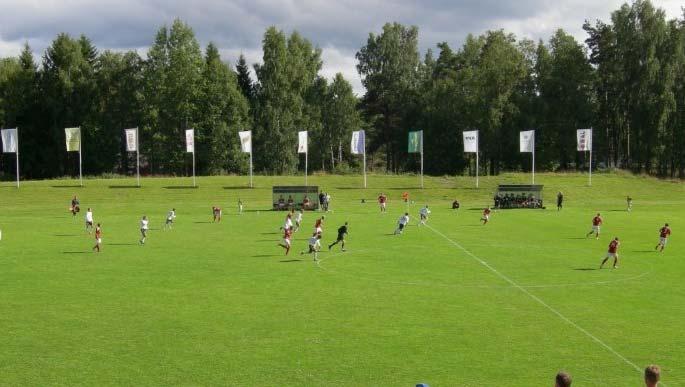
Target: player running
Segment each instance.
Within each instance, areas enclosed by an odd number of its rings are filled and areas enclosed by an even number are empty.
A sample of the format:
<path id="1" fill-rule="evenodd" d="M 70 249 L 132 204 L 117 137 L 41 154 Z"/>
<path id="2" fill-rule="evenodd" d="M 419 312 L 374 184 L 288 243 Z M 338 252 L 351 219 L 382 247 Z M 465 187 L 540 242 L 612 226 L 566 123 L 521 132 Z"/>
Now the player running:
<path id="1" fill-rule="evenodd" d="M 88 208 L 85 217 L 85 228 L 88 233 L 91 234 L 92 232 L 94 222 L 93 217 L 93 213 L 91 208 Z"/>
<path id="2" fill-rule="evenodd" d="M 222 217 L 222 211 L 220 207 L 213 206 L 212 208 L 213 218 L 213 222 L 220 222 Z"/>
<path id="3" fill-rule="evenodd" d="M 336 241 L 329 245 L 328 247 L 329 251 L 331 250 L 333 246 L 339 243 L 341 243 L 341 249 L 344 253 L 345 251 L 345 237 L 348 233 L 348 222 L 345 222 L 344 226 L 339 227 L 337 231 L 338 233 Z"/>
<path id="4" fill-rule="evenodd" d="M 588 237 L 594 233 L 596 237 L 596 239 L 599 239 L 600 233 L 600 228 L 603 223 L 603 220 L 599 212 L 593 219 L 592 222 L 592 228 L 590 232 L 585 236 Z"/>
<path id="5" fill-rule="evenodd" d="M 632 197 L 628 196 L 627 196 L 626 200 L 627 204 L 627 211 L 630 212 L 632 211 L 632 203 L 633 201 Z"/>
<path id="6" fill-rule="evenodd" d="M 618 268 L 618 263 L 619 257 L 617 252 L 620 245 L 618 236 L 617 238 L 616 236 L 610 243 L 608 247 L 608 251 L 606 256 L 602 262 L 600 266 L 600 269 L 602 269 L 604 264 L 606 263 L 608 259 L 614 257 L 613 268 Z"/>
<path id="7" fill-rule="evenodd" d="M 282 230 L 288 230 L 293 228 L 292 214 L 290 213 L 288 213 L 285 218 L 283 226 L 279 229 Z"/>
<path id="8" fill-rule="evenodd" d="M 655 249 L 656 250 L 660 248 L 659 252 L 663 252 L 664 249 L 668 241 L 668 238 L 671 234 L 671 230 L 668 223 L 666 223 L 660 230 L 660 240 Z"/>
<path id="9" fill-rule="evenodd" d="M 75 217 L 78 212 L 80 212 L 80 204 L 79 200 L 76 195 L 75 195 L 71 201 L 70 211 L 72 212 L 72 216 Z"/>
<path id="10" fill-rule="evenodd" d="M 386 212 L 386 208 L 387 198 L 383 193 L 380 193 L 379 197 L 378 195 L 378 202 L 380 207 L 380 211 L 382 212 Z"/>
<path id="11" fill-rule="evenodd" d="M 173 209 L 169 211 L 167 215 L 164 227 L 165 231 L 167 229 L 171 229 L 173 225 L 174 221 L 176 217 L 175 208 L 171 208 Z"/>
<path id="12" fill-rule="evenodd" d="M 479 220 L 483 222 L 483 225 L 488 224 L 491 212 L 491 211 L 490 207 L 486 207 L 483 212 L 483 217 Z"/>
<path id="13" fill-rule="evenodd" d="M 564 197 L 562 192 L 560 190 L 557 195 L 557 210 L 560 211 L 563 207 L 563 201 Z"/>
<path id="14" fill-rule="evenodd" d="M 318 261 L 318 252 L 320 251 L 321 245 L 320 241 L 321 239 L 321 234 L 314 234 L 311 238 L 310 236 L 308 243 L 309 243 L 308 250 L 307 252 L 303 251 L 302 250 L 301 255 L 307 253 L 309 254 L 312 253 L 314 254 L 314 261 Z"/>
<path id="15" fill-rule="evenodd" d="M 321 216 L 321 218 L 318 218 L 315 223 L 315 232 L 314 230 L 315 235 L 322 235 L 323 229 L 323 224 L 325 217 L 326 216 Z"/>
<path id="16" fill-rule="evenodd" d="M 146 216 L 143 216 L 140 222 L 140 227 L 141 237 L 140 242 L 139 240 L 140 245 L 144 245 L 146 240 L 147 234 L 147 232 L 149 228 L 149 222 Z"/>
<path id="17" fill-rule="evenodd" d="M 292 228 L 287 228 L 284 230 L 284 234 L 283 238 L 282 243 L 278 244 L 278 246 L 282 247 L 286 250 L 285 255 L 288 255 L 291 247 Z"/>
<path id="18" fill-rule="evenodd" d="M 98 223 L 95 229 L 95 237 L 96 243 L 92 250 L 98 252 L 98 254 L 101 250 L 102 238 L 102 232 L 100 223 Z"/>
<path id="19" fill-rule="evenodd" d="M 239 214 L 242 214 L 243 212 L 243 204 L 241 200 L 239 198 L 238 200 L 238 206 Z"/>
<path id="20" fill-rule="evenodd" d="M 405 227 L 409 224 L 410 218 L 408 213 L 406 213 L 398 219 L 398 222 L 397 227 L 394 233 L 395 235 L 402 234 Z"/>
<path id="21" fill-rule="evenodd" d="M 419 226 L 422 225 L 426 225 L 427 219 L 428 221 L 428 216 L 431 212 L 428 207 L 428 205 L 425 205 L 419 212 L 420 217 Z"/>
<path id="22" fill-rule="evenodd" d="M 301 225 L 303 217 L 303 210 L 301 209 L 299 209 L 296 214 L 295 217 L 295 226 L 293 231 L 296 232 L 298 231 Z"/>

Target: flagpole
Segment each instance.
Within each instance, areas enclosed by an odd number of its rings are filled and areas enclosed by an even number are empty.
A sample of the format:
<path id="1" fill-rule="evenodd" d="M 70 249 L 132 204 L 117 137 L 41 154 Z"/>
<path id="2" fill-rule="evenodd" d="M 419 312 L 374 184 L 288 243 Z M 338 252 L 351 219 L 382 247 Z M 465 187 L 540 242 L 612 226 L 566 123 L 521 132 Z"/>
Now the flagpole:
<path id="1" fill-rule="evenodd" d="M 590 132 L 590 143 L 591 145 L 589 151 L 590 160 L 589 161 L 589 186 L 592 186 L 592 141 L 593 131 L 591 127 Z"/>
<path id="2" fill-rule="evenodd" d="M 82 171 L 82 143 L 83 141 L 81 129 L 79 126 L 79 170 L 80 184 L 81 188 L 83 186 Z"/>
<path id="3" fill-rule="evenodd" d="M 193 139 L 193 145 L 192 160 L 193 166 L 192 164 L 193 180 L 193 187 L 196 187 L 195 167 L 195 160 L 194 141 L 194 137 Z"/>
<path id="4" fill-rule="evenodd" d="M 140 128 L 136 127 L 136 149 L 137 165 L 137 169 L 136 167 L 137 173 L 137 186 L 140 187 L 140 172 L 139 165 L 140 161 L 139 152 L 139 129 Z"/>
<path id="5" fill-rule="evenodd" d="M 533 132 L 533 136 L 532 153 L 532 183 L 534 186 L 535 182 L 535 132 Z"/>
<path id="6" fill-rule="evenodd" d="M 364 182 L 363 186 L 366 190 L 367 186 L 367 181 L 366 162 L 366 153 L 365 138 L 364 136 L 363 153 L 363 174 L 364 172 L 363 179 L 364 177 L 363 184 Z"/>
<path id="7" fill-rule="evenodd" d="M 19 133 L 18 128 L 15 128 L 17 134 L 16 137 L 16 146 L 17 146 L 15 154 L 16 156 L 16 184 L 18 189 L 19 187 L 20 182 L 19 167 Z"/>
<path id="8" fill-rule="evenodd" d="M 477 150 L 476 155 L 476 188 L 479 188 L 479 153 Z"/>
<path id="9" fill-rule="evenodd" d="M 308 186 L 308 148 L 306 153 L 305 151 L 305 186 Z"/>
<path id="10" fill-rule="evenodd" d="M 424 187 L 423 177 L 424 163 L 424 143 L 423 145 L 424 140 L 423 135 L 423 131 L 421 131 L 421 156 L 420 154 L 421 160 L 420 159 L 421 165 L 421 177 L 420 175 L 421 189 L 425 188 Z"/>
<path id="11" fill-rule="evenodd" d="M 250 188 L 253 188 L 253 156 L 252 149 L 250 149 Z"/>

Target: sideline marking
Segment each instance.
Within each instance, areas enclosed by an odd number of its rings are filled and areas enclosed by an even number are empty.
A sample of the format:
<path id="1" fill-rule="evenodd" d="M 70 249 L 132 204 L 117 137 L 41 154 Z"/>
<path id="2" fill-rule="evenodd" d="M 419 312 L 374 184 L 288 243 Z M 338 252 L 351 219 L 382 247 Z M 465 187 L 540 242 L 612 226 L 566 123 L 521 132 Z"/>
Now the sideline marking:
<path id="1" fill-rule="evenodd" d="M 426 227 L 430 229 L 438 235 L 442 237 L 453 245 L 484 266 L 493 273 L 519 290 L 544 307 L 564 321 L 575 328 L 600 345 L 640 373 L 642 372 L 642 369 L 595 336 L 546 303 L 541 299 L 524 288 L 477 256 L 444 234 L 427 224 Z"/>

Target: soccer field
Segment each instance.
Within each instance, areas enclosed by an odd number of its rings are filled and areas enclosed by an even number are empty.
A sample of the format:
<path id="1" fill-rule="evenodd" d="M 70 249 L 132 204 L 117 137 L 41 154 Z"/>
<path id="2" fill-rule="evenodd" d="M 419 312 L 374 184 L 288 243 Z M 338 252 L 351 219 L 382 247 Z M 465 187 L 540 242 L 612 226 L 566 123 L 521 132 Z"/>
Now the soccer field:
<path id="1" fill-rule="evenodd" d="M 0 190 L 0 372 L 2 385 L 230 385 L 253 386 L 410 386 L 423 382 L 434 386 L 549 386 L 560 368 L 572 373 L 575 386 L 640 386 L 642 369 L 650 363 L 660 364 L 666 386 L 685 385 L 685 344 L 681 330 L 685 319 L 684 252 L 685 185 L 622 174 L 598 174 L 588 188 L 586 174 L 539 174 L 536 182 L 545 185 L 546 210 L 497 210 L 485 227 L 479 221 L 483 207 L 491 204 L 497 183 L 529 183 L 529 175 L 508 175 L 481 178 L 481 189 L 475 190 L 472 178 L 426 178 L 426 189 L 420 190 L 415 176 L 369 176 L 369 189 L 360 189 L 360 176 L 310 176 L 309 182 L 332 194 L 331 212 L 326 214 L 320 262 L 298 252 L 304 250 L 319 212 L 305 212 L 303 229 L 294 234 L 293 250 L 287 257 L 277 245 L 285 213 L 271 211 L 271 185 L 302 184 L 303 177 L 256 177 L 256 189 L 245 189 L 246 177 L 198 177 L 199 189 L 187 188 L 188 179 L 143 179 L 143 189 L 129 187 L 133 180 L 87 180 L 82 189 L 70 181 L 25 182 L 19 190 L 4 182 Z M 103 231 L 103 252 L 92 254 L 93 237 L 85 232 L 83 216 L 90 206 Z M 621 238 L 621 268 L 597 270 L 613 236 Z M 350 228 L 346 252 L 326 247 L 346 220 Z M 654 252 L 659 229 L 667 221 L 675 233 L 663 254 Z M 584 238 L 597 211 L 605 218 L 600 239 Z M 402 236 L 392 235 L 398 218 L 407 209 L 413 220 Z M 151 230 L 145 247 L 138 244 L 141 215 L 150 217 Z M 426 203 L 433 210 L 426 227 L 417 227 L 418 211 Z M 178 215 L 173 230 L 163 231 L 164 216 L 174 206 Z M 67 208 L 74 193 L 79 196 L 82 212 L 73 219 Z M 381 214 L 374 200 L 381 191 L 389 195 L 388 212 Z M 565 208 L 557 213 L 554 202 L 557 190 L 565 193 Z M 211 206 L 223 207 L 223 222 L 212 223 Z M 399 198 L 406 190 L 415 204 L 405 205 Z M 626 194 L 634 198 L 633 212 L 626 212 Z M 456 211 L 449 209 L 452 200 L 458 197 L 463 207 Z M 245 213 L 237 214 L 237 199 L 244 201 Z"/>

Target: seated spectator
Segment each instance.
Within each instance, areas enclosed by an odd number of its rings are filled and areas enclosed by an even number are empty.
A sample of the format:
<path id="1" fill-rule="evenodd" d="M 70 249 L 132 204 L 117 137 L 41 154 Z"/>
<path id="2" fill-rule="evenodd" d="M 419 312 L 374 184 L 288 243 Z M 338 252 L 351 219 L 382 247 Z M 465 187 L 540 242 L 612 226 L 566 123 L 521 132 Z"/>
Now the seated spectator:
<path id="1" fill-rule="evenodd" d="M 455 199 L 452 204 L 452 209 L 458 209 L 460 208 L 460 204 L 457 199 Z"/>
<path id="2" fill-rule="evenodd" d="M 278 200 L 278 207 L 279 209 L 283 209 L 284 208 L 286 204 L 285 205 L 285 200 L 281 194 Z"/>
<path id="3" fill-rule="evenodd" d="M 305 210 L 310 208 L 310 202 L 309 198 L 305 195 L 303 199 L 302 206 Z"/>
<path id="4" fill-rule="evenodd" d="M 288 208 L 291 209 L 293 208 L 294 204 L 294 200 L 290 194 L 289 197 L 287 201 Z"/>
<path id="5" fill-rule="evenodd" d="M 571 376 L 567 373 L 563 371 L 561 371 L 556 375 L 555 382 L 555 387 L 570 387 L 572 382 L 572 380 Z"/>
<path id="6" fill-rule="evenodd" d="M 651 365 L 646 367 L 644 375 L 645 385 L 648 387 L 657 387 L 659 383 L 660 379 L 660 367 L 656 365 Z"/>

